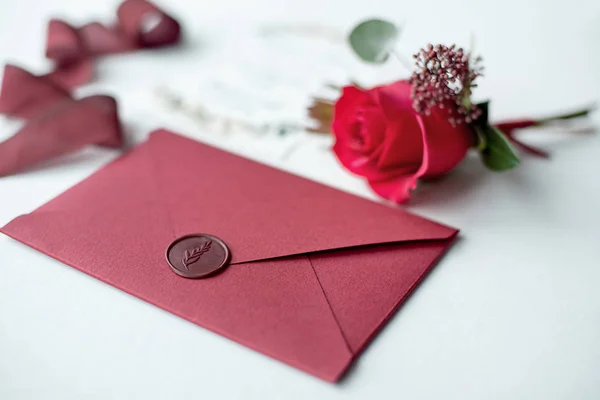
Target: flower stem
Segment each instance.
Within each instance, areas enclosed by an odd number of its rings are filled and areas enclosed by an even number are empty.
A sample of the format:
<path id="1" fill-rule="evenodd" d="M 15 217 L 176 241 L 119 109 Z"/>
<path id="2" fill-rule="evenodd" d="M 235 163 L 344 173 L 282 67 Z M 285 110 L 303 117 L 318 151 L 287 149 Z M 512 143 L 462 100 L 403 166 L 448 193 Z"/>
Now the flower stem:
<path id="1" fill-rule="evenodd" d="M 592 106 L 570 113 L 553 116 L 537 120 L 535 125 L 541 125 L 555 121 L 562 120 L 567 120 L 587 116 L 597 108 L 593 104 Z"/>
<path id="2" fill-rule="evenodd" d="M 474 129 L 476 136 L 476 143 L 474 147 L 480 152 L 484 150 L 487 146 L 487 141 L 485 137 L 485 134 L 483 133 L 481 128 L 475 125 Z"/>
<path id="3" fill-rule="evenodd" d="M 467 112 L 468 113 L 471 109 L 472 103 L 470 98 L 471 94 L 470 86 L 466 85 L 468 86 L 465 86 L 461 94 L 460 94 L 462 98 L 461 102 Z"/>

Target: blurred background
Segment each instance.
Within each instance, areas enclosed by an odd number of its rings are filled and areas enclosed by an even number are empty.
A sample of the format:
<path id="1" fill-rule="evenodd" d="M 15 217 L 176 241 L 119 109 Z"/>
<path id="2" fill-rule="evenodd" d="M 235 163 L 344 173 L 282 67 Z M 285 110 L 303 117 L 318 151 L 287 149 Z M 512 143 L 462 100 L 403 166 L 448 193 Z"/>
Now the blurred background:
<path id="1" fill-rule="evenodd" d="M 361 20 L 378 16 L 402 26 L 401 38 L 396 50 L 407 57 L 428 43 L 456 43 L 482 56 L 486 70 L 474 95 L 475 100 L 491 99 L 491 119 L 543 116 L 596 103 L 600 92 L 600 3 L 585 0 L 563 1 L 505 1 L 501 6 L 487 1 L 389 1 L 381 0 L 344 2 L 337 0 L 303 1 L 235 0 L 213 1 L 172 0 L 158 4 L 180 21 L 184 29 L 183 46 L 104 57 L 96 61 L 96 77 L 92 83 L 76 90 L 76 96 L 103 93 L 114 95 L 118 100 L 129 140 L 139 142 L 153 129 L 164 126 L 242 154 L 366 196 L 362 182 L 341 169 L 328 151 L 332 139 L 303 133 L 259 136 L 243 132 L 220 136 L 175 108 L 168 102 L 174 97 L 188 105 L 208 107 L 215 113 L 260 122 L 306 123 L 306 108 L 312 95 L 322 93 L 325 83 L 343 84 L 353 80 L 368 86 L 388 82 L 408 76 L 409 72 L 394 58 L 382 66 L 368 66 L 355 57 L 346 42 L 347 33 Z M 51 64 L 44 56 L 47 22 L 52 17 L 62 18 L 77 26 L 93 20 L 112 25 L 120 1 L 30 0 L 15 2 L 2 0 L 0 48 L 3 59 L 38 73 L 47 71 Z M 532 133 L 527 138 L 530 142 L 543 144 L 558 157 L 567 157 L 566 148 L 589 148 L 589 137 L 578 140 L 549 129 L 544 133 Z M 91 148 L 85 151 L 93 156 L 75 156 L 80 166 L 87 165 L 91 168 L 71 168 L 70 162 L 56 166 L 62 172 L 80 177 L 115 156 L 114 152 Z M 5 118 L 0 126 L 0 138 L 9 137 L 20 124 Z M 524 169 L 541 169 L 536 174 L 548 168 L 547 163 L 524 158 Z M 591 179 L 591 171 L 578 168 L 577 172 Z M 551 164 L 565 174 L 572 168 Z M 19 210 L 28 207 L 20 203 Z"/>

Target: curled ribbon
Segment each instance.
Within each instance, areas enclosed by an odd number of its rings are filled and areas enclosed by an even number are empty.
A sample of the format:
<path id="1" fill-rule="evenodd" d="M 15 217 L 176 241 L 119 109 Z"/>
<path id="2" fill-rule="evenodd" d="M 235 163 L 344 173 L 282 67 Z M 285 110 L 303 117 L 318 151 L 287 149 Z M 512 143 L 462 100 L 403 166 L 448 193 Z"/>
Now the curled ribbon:
<path id="1" fill-rule="evenodd" d="M 71 99 L 69 92 L 47 76 L 35 76 L 20 67 L 9 64 L 5 66 L 4 74 L 0 96 L 0 113 L 10 116 L 28 120 L 53 105 L 67 99 Z"/>
<path id="2" fill-rule="evenodd" d="M 94 144 L 117 148 L 121 146 L 122 133 L 117 111 L 117 105 L 115 99 L 109 96 L 97 95 L 75 100 L 66 100 L 57 104 L 42 112 L 32 119 L 16 134 L 0 145 L 0 177 L 23 171 L 33 165 L 80 149 L 90 144 Z"/>
<path id="3" fill-rule="evenodd" d="M 68 88 L 75 87 L 90 81 L 93 74 L 92 68 L 93 64 L 88 61 L 92 58 L 103 55 L 129 52 L 139 49 L 160 47 L 170 45 L 180 41 L 181 29 L 178 22 L 151 3 L 144 0 L 126 0 L 119 7 L 117 11 L 117 23 L 112 27 L 108 27 L 96 22 L 89 23 L 79 28 L 74 27 L 62 20 L 54 19 L 49 22 L 46 46 L 46 57 L 55 61 L 55 70 L 50 75 L 51 79 Z"/>
<path id="4" fill-rule="evenodd" d="M 21 68 L 10 64 L 6 65 L 0 93 L 0 114 L 27 120 L 25 126 L 12 137 L 0 144 L 0 177 L 19 172 L 37 163 L 78 150 L 88 145 L 97 145 L 114 148 L 120 147 L 122 143 L 122 132 L 115 99 L 109 96 L 92 96 L 77 100 L 73 99 L 70 93 L 73 88 L 89 82 L 93 75 L 93 61 L 95 57 L 175 44 L 180 40 L 181 30 L 179 23 L 156 6 L 145 0 L 126 0 L 118 7 L 116 24 L 110 28 L 94 21 L 77 29 L 63 20 L 54 19 L 49 22 L 45 55 L 55 63 L 53 71 L 46 75 L 36 76 Z"/>

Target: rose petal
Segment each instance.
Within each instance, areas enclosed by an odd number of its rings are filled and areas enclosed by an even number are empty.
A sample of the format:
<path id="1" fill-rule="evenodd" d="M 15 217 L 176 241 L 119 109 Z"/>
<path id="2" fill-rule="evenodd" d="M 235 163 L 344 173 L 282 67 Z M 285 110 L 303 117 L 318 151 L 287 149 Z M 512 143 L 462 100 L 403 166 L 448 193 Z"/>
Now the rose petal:
<path id="1" fill-rule="evenodd" d="M 377 165 L 382 169 L 393 168 L 411 168 L 415 170 L 419 167 L 422 158 L 423 148 L 420 128 L 416 120 L 416 115 L 410 97 L 411 86 L 407 81 L 401 81 L 375 89 L 373 94 L 386 119 L 386 131 L 383 143 L 384 148 Z"/>
<path id="2" fill-rule="evenodd" d="M 353 86 L 348 86 L 343 89 L 342 94 L 334 106 L 333 115 L 333 122 L 332 129 L 336 138 L 336 142 L 342 142 L 349 147 L 357 147 L 357 136 L 360 136 L 360 124 L 357 118 L 357 112 L 369 106 L 369 98 L 365 92 Z M 364 146 L 361 144 L 361 148 Z"/>
<path id="3" fill-rule="evenodd" d="M 334 124 L 339 123 L 340 120 L 347 118 L 347 112 L 349 111 L 353 112 L 356 108 L 356 104 L 365 103 L 367 97 L 366 96 L 365 92 L 353 86 L 347 86 L 342 89 L 342 94 L 336 102 L 334 106 L 333 112 L 333 116 Z"/>
<path id="4" fill-rule="evenodd" d="M 446 173 L 455 167 L 465 156 L 471 144 L 466 126 L 453 127 L 448 123 L 452 130 L 438 129 L 437 123 L 434 130 L 428 127 L 428 118 L 417 114 L 417 120 L 422 133 L 422 143 L 423 149 L 422 162 L 417 172 L 401 174 L 384 180 L 369 179 L 369 184 L 377 194 L 399 204 L 410 200 L 410 191 L 416 189 L 419 178 L 432 178 Z M 439 123 L 438 119 L 434 120 Z"/>
<path id="5" fill-rule="evenodd" d="M 337 140 L 332 149 L 343 166 L 353 173 L 360 175 L 364 175 L 364 170 L 370 170 L 368 163 L 368 158 L 361 154 L 344 143 Z"/>
<path id="6" fill-rule="evenodd" d="M 378 164 L 380 168 L 407 168 L 411 167 L 415 170 L 421 164 L 423 149 L 419 126 L 416 121 L 415 115 L 407 113 L 403 119 L 402 117 L 395 121 L 388 121 L 385 139 L 383 143 L 383 150 L 380 158 Z"/>
<path id="7" fill-rule="evenodd" d="M 378 87 L 373 90 L 373 94 L 377 97 L 377 102 L 381 107 L 387 118 L 393 120 L 397 111 L 409 111 L 414 112 L 411 96 L 411 85 L 408 81 L 402 80 L 388 85 Z"/>
<path id="8" fill-rule="evenodd" d="M 373 106 L 363 108 L 363 120 L 360 134 L 364 142 L 363 151 L 369 154 L 380 148 L 383 144 L 385 139 L 386 125 L 386 121 L 380 110 Z"/>
<path id="9" fill-rule="evenodd" d="M 382 181 L 390 179 L 402 174 L 411 173 L 412 171 L 405 169 L 382 169 L 378 167 L 376 161 L 378 156 L 372 154 L 368 156 L 357 152 L 339 142 L 334 145 L 333 149 L 337 157 L 343 166 L 356 175 L 363 176 L 369 180 Z"/>
<path id="10" fill-rule="evenodd" d="M 424 178 L 435 178 L 445 174 L 457 166 L 463 160 L 472 144 L 474 139 L 469 127 L 465 124 L 460 124 L 456 126 L 452 126 L 448 120 L 446 112 L 442 112 L 442 110 L 438 110 L 430 116 L 416 116 L 423 133 L 424 142 L 423 163 L 420 168 L 421 174 Z"/>
<path id="11" fill-rule="evenodd" d="M 334 110 L 338 112 L 344 112 L 348 107 L 350 105 L 354 104 L 357 99 L 365 100 L 366 96 L 366 92 L 354 86 L 346 86 L 342 88 L 342 93 L 340 97 L 336 102 Z"/>
<path id="12" fill-rule="evenodd" d="M 373 191 L 380 196 L 389 200 L 397 204 L 401 204 L 404 203 L 410 199 L 410 190 L 416 188 L 414 174 L 408 174 L 404 175 L 400 175 L 388 180 L 380 181 L 369 181 L 369 184 Z"/>

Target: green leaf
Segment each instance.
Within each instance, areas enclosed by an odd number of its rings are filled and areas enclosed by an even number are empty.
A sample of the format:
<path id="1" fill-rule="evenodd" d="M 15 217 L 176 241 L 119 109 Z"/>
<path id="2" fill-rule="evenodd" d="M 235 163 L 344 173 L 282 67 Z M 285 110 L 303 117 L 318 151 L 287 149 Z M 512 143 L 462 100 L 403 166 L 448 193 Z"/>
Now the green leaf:
<path id="1" fill-rule="evenodd" d="M 474 121 L 470 124 L 472 125 L 481 128 L 486 128 L 489 124 L 489 101 L 484 101 L 486 102 L 477 103 L 476 106 L 477 107 L 482 111 L 481 115 Z"/>
<path id="2" fill-rule="evenodd" d="M 485 139 L 486 146 L 481 152 L 482 162 L 490 169 L 496 171 L 503 171 L 515 168 L 519 165 L 520 160 L 515 150 L 503 133 L 495 127 L 489 125 L 484 128 L 476 128 L 480 134 L 482 134 Z"/>
<path id="3" fill-rule="evenodd" d="M 399 36 L 399 29 L 392 23 L 378 19 L 373 19 L 364 21 L 357 25 L 350 34 L 348 38 L 350 44 L 355 53 L 364 61 L 371 63 L 380 64 L 386 61 L 395 45 Z"/>

